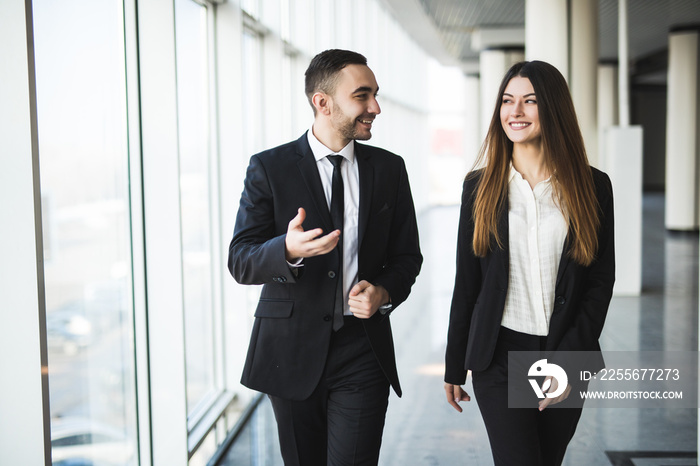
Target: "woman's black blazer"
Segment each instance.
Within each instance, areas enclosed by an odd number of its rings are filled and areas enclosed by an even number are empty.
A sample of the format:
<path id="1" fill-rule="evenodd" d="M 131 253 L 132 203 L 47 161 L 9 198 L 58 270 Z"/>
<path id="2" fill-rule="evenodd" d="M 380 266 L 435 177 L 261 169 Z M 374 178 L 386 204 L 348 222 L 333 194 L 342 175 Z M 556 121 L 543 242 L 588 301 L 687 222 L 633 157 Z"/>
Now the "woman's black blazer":
<path id="1" fill-rule="evenodd" d="M 458 235 L 456 276 L 450 315 L 446 356 L 445 382 L 457 385 L 465 384 L 467 370 L 478 371 L 485 370 L 492 360 L 503 314 L 508 283 L 509 267 L 508 209 L 506 205 L 499 217 L 498 231 L 504 247 L 493 246 L 491 252 L 484 257 L 475 256 L 472 245 L 474 230 L 473 203 L 482 171 L 469 173 L 464 182 Z M 611 179 L 604 173 L 591 166 L 600 212 L 600 225 L 596 258 L 590 266 L 581 266 L 569 258 L 569 238 L 564 246 L 556 281 L 554 306 L 545 351 L 600 351 L 599 340 L 611 298 L 615 276 L 613 199 Z M 603 367 L 602 355 L 598 354 L 591 368 L 595 370 Z"/>

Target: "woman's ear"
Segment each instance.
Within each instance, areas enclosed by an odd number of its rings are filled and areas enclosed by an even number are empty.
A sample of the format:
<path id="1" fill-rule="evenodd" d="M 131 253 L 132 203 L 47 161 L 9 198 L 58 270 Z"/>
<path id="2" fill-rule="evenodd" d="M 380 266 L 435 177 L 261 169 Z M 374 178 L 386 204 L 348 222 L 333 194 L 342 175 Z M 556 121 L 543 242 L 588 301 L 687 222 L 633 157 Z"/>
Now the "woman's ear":
<path id="1" fill-rule="evenodd" d="M 312 102 L 318 113 L 326 115 L 330 115 L 330 97 L 326 94 L 322 92 L 316 92 L 312 97 Z"/>

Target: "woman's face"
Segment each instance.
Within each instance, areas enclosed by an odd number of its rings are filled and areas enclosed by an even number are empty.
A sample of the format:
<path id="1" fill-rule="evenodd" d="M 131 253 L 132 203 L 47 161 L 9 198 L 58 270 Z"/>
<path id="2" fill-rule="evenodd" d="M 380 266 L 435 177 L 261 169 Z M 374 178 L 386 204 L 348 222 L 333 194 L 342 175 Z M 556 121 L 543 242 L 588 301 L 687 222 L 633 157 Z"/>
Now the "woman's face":
<path id="1" fill-rule="evenodd" d="M 541 138 L 541 130 L 539 120 L 537 101 L 533 86 L 528 78 L 520 77 L 514 77 L 508 83 L 502 97 L 500 112 L 501 123 L 504 131 L 509 139 L 515 144 L 540 144 Z"/>

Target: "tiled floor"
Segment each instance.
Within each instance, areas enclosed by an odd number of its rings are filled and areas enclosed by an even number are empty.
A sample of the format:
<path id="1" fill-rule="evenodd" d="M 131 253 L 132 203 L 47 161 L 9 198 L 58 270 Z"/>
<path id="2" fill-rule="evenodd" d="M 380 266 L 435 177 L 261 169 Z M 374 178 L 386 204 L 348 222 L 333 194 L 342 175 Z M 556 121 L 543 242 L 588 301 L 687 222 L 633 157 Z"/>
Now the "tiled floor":
<path id="1" fill-rule="evenodd" d="M 421 237 L 425 263 L 409 301 L 400 307 L 392 317 L 399 369 L 404 390 L 403 399 L 391 395 L 380 464 L 385 466 L 492 465 L 492 461 L 485 430 L 475 401 L 464 404 L 464 412 L 459 414 L 446 403 L 442 383 L 442 368 L 447 320 L 454 276 L 454 253 L 458 207 L 433 208 L 420 217 Z M 666 232 L 663 226 L 663 195 L 649 194 L 644 199 L 643 269 L 643 294 L 639 297 L 614 297 L 601 341 L 604 351 L 695 351 L 698 347 L 698 236 L 694 234 L 674 234 Z M 586 408 L 563 464 L 571 466 L 617 465 L 621 466 L 696 465 L 698 409 L 660 409 Z M 255 423 L 259 433 L 251 432 L 227 455 L 226 465 L 280 465 L 276 450 L 273 421 L 265 400 Z M 252 461 L 250 450 L 261 453 Z"/>

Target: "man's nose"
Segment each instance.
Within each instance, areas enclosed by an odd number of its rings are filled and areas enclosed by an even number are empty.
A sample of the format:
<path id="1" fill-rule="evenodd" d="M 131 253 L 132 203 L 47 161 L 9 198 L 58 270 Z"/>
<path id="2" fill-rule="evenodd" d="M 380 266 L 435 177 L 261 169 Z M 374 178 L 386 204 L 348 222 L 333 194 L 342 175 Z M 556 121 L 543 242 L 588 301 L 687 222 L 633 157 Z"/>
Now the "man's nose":
<path id="1" fill-rule="evenodd" d="M 368 111 L 373 114 L 377 115 L 381 113 L 381 109 L 378 102 L 376 98 L 373 97 L 368 108 Z"/>

